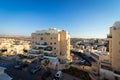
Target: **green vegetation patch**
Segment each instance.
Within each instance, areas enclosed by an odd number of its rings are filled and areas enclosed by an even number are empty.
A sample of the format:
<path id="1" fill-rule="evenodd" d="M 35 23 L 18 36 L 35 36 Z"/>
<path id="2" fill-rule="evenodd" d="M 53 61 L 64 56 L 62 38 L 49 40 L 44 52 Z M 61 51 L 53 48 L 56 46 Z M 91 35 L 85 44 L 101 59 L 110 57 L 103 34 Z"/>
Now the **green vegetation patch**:
<path id="1" fill-rule="evenodd" d="M 3 52 L 0 52 L 0 56 L 4 55 L 3 54 Z"/>

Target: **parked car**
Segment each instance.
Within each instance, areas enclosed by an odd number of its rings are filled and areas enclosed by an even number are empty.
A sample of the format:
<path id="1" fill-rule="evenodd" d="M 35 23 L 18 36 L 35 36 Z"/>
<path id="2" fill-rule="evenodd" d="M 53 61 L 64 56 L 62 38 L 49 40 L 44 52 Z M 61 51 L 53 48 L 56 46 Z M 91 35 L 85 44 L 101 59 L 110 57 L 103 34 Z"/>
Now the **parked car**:
<path id="1" fill-rule="evenodd" d="M 84 60 L 80 60 L 81 63 L 84 63 L 86 61 Z"/>
<path id="2" fill-rule="evenodd" d="M 30 71 L 30 72 L 34 74 L 42 68 L 42 66 L 41 65 L 37 65 L 33 67 Z"/>
<path id="3" fill-rule="evenodd" d="M 28 64 L 21 62 L 17 63 L 14 67 L 16 69 L 20 69 L 24 68 L 28 66 Z"/>
<path id="4" fill-rule="evenodd" d="M 44 73 L 43 74 L 41 78 L 43 80 L 45 80 L 52 74 L 51 71 L 47 71 Z"/>
<path id="5" fill-rule="evenodd" d="M 62 71 L 58 71 L 55 75 L 53 79 L 54 80 L 61 80 L 62 76 Z"/>

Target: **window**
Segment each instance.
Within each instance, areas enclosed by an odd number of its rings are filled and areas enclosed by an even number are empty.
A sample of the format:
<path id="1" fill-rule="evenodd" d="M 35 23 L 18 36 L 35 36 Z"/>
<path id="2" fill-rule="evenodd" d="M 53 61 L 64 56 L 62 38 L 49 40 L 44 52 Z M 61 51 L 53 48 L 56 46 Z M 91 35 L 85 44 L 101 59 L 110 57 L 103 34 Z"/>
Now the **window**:
<path id="1" fill-rule="evenodd" d="M 52 42 L 50 42 L 50 45 L 52 45 Z"/>
<path id="2" fill-rule="evenodd" d="M 62 55 L 61 51 L 60 53 L 60 57 Z"/>
<path id="3" fill-rule="evenodd" d="M 120 53 L 120 49 L 118 52 Z"/>
<path id="4" fill-rule="evenodd" d="M 43 49 L 43 47 L 38 47 L 38 49 Z"/>
<path id="5" fill-rule="evenodd" d="M 119 44 L 120 46 L 120 42 L 119 40 Z"/>
<path id="6" fill-rule="evenodd" d="M 113 30 L 116 30 L 115 26 L 114 28 L 113 26 Z"/>
<path id="7" fill-rule="evenodd" d="M 53 43 L 56 44 L 56 42 Z"/>
<path id="8" fill-rule="evenodd" d="M 41 37 L 41 40 L 43 40 L 43 37 Z"/>

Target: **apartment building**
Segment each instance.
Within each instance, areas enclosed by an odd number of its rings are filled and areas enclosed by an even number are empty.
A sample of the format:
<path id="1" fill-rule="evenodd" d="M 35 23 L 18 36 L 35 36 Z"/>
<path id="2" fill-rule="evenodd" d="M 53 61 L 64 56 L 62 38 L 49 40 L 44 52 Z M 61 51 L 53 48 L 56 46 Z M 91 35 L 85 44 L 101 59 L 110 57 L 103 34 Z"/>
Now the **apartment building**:
<path id="1" fill-rule="evenodd" d="M 70 57 L 70 36 L 68 32 L 64 30 L 58 30 L 54 28 L 50 28 L 47 30 L 40 30 L 35 32 L 31 34 L 31 39 L 32 45 L 31 43 L 32 47 L 32 52 L 34 52 L 38 54 L 52 55 L 56 55 L 59 59 L 63 60 L 71 58 Z"/>
<path id="2" fill-rule="evenodd" d="M 110 60 L 112 64 L 112 68 L 114 73 L 114 75 L 116 79 L 116 80 L 120 80 L 120 21 L 118 21 L 114 23 L 112 27 L 110 27 L 110 33 L 107 37 L 109 41 L 109 46 Z"/>

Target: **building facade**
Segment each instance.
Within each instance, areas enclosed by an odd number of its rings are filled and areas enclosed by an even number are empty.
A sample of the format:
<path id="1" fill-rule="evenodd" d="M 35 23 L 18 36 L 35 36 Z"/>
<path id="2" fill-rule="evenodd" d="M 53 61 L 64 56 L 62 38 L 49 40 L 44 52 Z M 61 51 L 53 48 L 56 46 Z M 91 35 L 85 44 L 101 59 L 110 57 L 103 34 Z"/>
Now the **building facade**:
<path id="1" fill-rule="evenodd" d="M 120 21 L 117 22 L 116 21 L 110 29 L 110 34 L 108 35 L 109 45 L 110 61 L 112 63 L 112 67 L 114 75 L 116 79 L 116 80 L 120 80 L 120 61 L 119 63 L 120 59 Z"/>
<path id="2" fill-rule="evenodd" d="M 64 30 L 58 30 L 54 28 L 50 28 L 47 30 L 43 30 L 37 31 L 31 34 L 31 38 L 32 52 L 34 48 L 34 52 L 35 50 L 38 54 L 42 54 L 44 53 L 46 55 L 56 55 L 58 58 L 63 59 L 69 59 L 70 55 L 70 36 L 68 32 Z"/>

